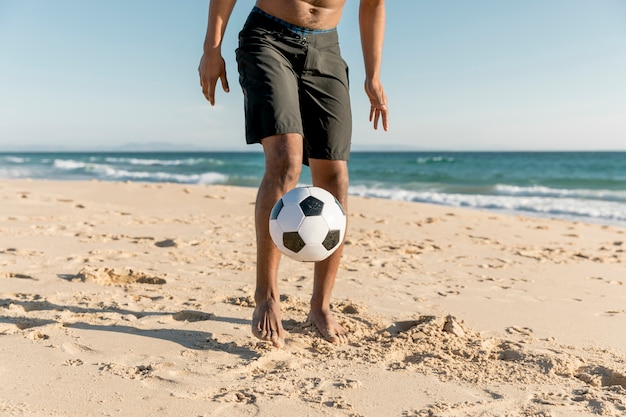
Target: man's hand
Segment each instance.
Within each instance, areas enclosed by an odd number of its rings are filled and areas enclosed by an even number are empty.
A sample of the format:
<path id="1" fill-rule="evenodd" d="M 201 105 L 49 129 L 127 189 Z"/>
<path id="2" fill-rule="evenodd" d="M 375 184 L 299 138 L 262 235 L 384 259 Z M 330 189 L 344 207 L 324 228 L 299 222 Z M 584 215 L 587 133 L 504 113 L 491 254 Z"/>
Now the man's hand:
<path id="1" fill-rule="evenodd" d="M 388 131 L 388 114 L 387 99 L 382 85 L 379 80 L 366 79 L 365 84 L 365 91 L 370 101 L 371 105 L 369 120 L 373 123 L 374 129 L 378 128 L 379 121 L 381 118 L 384 131 Z"/>
<path id="2" fill-rule="evenodd" d="M 225 61 L 219 52 L 211 54 L 205 52 L 202 57 L 198 68 L 200 79 L 200 84 L 204 95 L 213 107 L 215 104 L 215 91 L 218 78 L 219 79 L 225 92 L 229 92 L 229 88 L 226 71 Z"/>

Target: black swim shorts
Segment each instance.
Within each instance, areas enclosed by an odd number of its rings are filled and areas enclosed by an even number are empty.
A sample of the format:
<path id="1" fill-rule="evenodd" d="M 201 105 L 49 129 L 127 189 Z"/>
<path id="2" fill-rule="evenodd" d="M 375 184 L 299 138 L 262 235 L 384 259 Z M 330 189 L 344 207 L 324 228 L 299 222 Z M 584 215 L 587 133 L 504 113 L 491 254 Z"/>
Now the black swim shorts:
<path id="1" fill-rule="evenodd" d="M 236 52 L 240 83 L 243 90 L 246 124 L 246 143 L 260 143 L 264 138 L 278 134 L 297 133 L 304 137 L 304 161 L 310 158 L 330 160 L 349 160 L 352 126 L 348 79 L 348 68 L 340 53 L 337 30 L 313 30 L 295 26 L 266 14 L 256 7 L 249 16 L 239 35 L 239 46 Z"/>

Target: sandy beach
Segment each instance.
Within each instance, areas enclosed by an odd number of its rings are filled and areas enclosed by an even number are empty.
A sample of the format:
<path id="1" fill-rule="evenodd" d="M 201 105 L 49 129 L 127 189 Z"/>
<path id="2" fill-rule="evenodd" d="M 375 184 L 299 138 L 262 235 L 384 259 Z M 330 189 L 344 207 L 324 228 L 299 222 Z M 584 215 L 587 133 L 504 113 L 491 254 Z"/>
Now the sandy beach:
<path id="1" fill-rule="evenodd" d="M 79 182 L 1 180 L 0 187 L 0 416 L 291 416 L 448 416 L 626 416 L 626 228 L 504 215 L 440 206 L 351 197 L 348 237 L 332 307 L 343 326 L 351 331 L 348 345 L 335 346 L 323 340 L 306 322 L 312 283 L 311 265 L 284 259 L 280 273 L 284 327 L 290 332 L 283 350 L 255 340 L 250 331 L 255 264 L 253 212 L 256 189 L 239 187 L 83 181 Z"/>

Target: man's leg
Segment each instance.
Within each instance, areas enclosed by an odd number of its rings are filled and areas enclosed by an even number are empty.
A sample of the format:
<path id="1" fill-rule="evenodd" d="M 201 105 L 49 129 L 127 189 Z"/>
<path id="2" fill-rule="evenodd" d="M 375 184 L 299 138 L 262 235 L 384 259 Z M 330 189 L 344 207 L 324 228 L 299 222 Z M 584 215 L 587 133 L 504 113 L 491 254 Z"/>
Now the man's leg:
<path id="1" fill-rule="evenodd" d="M 302 137 L 298 134 L 288 134 L 268 137 L 262 140 L 265 157 L 265 172 L 257 194 L 255 210 L 255 216 L 257 247 L 257 269 L 255 299 L 256 305 L 252 321 L 252 332 L 259 339 L 272 342 L 274 346 L 280 347 L 284 346 L 285 332 L 281 324 L 280 299 L 277 282 L 278 267 L 280 259 L 280 253 L 273 243 L 269 233 L 269 223 L 270 213 L 273 206 L 285 193 L 295 187 L 299 179 L 302 167 Z"/>
<path id="2" fill-rule="evenodd" d="M 311 300 L 311 309 L 309 319 L 329 342 L 339 344 L 345 343 L 347 338 L 346 331 L 335 319 L 330 310 L 330 300 L 340 262 L 343 245 L 343 241 L 340 247 L 327 259 L 315 264 L 313 293 Z M 342 205 L 347 215 L 347 193 L 349 180 L 348 175 L 347 161 L 333 160 L 309 159 L 313 185 L 323 188 L 332 193 Z"/>

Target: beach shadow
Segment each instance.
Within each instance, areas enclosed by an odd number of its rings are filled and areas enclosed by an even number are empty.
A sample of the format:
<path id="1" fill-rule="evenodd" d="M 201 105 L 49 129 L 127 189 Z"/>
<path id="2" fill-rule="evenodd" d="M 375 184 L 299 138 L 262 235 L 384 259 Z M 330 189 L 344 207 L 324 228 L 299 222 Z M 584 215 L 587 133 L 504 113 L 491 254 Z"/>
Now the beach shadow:
<path id="1" fill-rule="evenodd" d="M 32 328 L 45 326 L 45 325 L 57 323 L 56 321 L 48 319 L 44 319 L 23 317 L 14 317 L 0 316 L 0 323 L 4 323 L 14 325 L 17 329 L 22 330 L 27 330 Z"/>
<path id="2" fill-rule="evenodd" d="M 6 273 L 2 275 L 0 275 L 0 278 L 23 279 L 28 280 L 38 280 L 33 277 L 29 275 L 25 274 L 17 273 Z"/>
<path id="3" fill-rule="evenodd" d="M 246 360 L 251 360 L 260 357 L 260 353 L 246 347 L 241 346 L 234 342 L 227 343 L 218 341 L 211 332 L 207 332 L 192 330 L 168 329 L 156 329 L 150 330 L 138 329 L 131 326 L 109 325 L 97 325 L 81 322 L 63 324 L 65 328 L 113 332 L 143 337 L 148 337 L 173 342 L 192 350 L 202 350 L 219 351 L 234 355 Z"/>
<path id="4" fill-rule="evenodd" d="M 150 337 L 173 342 L 190 349 L 221 351 L 239 356 L 243 359 L 253 359 L 259 356 L 258 352 L 245 347 L 240 346 L 233 342 L 229 343 L 219 342 L 211 332 L 181 329 L 165 329 L 143 330 L 132 326 L 122 325 L 102 325 L 79 322 L 66 323 L 62 320 L 21 316 L 0 316 L 0 323 L 11 324 L 22 330 L 54 324 L 60 324 L 67 328 L 115 332 L 146 337 Z M 0 308 L 8 308 L 12 305 L 21 306 L 25 313 L 36 311 L 55 311 L 59 312 L 68 311 L 75 314 L 94 314 L 115 313 L 121 315 L 131 315 L 137 318 L 149 316 L 171 316 L 174 320 L 191 322 L 198 321 L 214 321 L 228 323 L 235 325 L 249 325 L 249 321 L 237 318 L 217 316 L 213 314 L 190 310 L 186 310 L 174 312 L 152 311 L 144 311 L 140 312 L 112 307 L 108 308 L 87 308 L 75 306 L 64 306 L 44 301 L 32 301 L 8 298 L 0 299 Z"/>
<path id="5" fill-rule="evenodd" d="M 385 330 L 391 334 L 391 335 L 396 336 L 401 333 L 405 333 L 416 327 L 429 323 L 435 320 L 437 316 L 427 315 L 425 316 L 421 316 L 419 319 L 415 320 L 399 321 L 394 323 L 389 327 Z"/>
<path id="6" fill-rule="evenodd" d="M 132 310 L 120 309 L 115 307 L 103 308 L 87 308 L 75 306 L 63 306 L 45 301 L 30 300 L 32 301 L 7 298 L 9 299 L 0 299 L 0 307 L 7 307 L 12 304 L 21 306 L 26 313 L 33 311 L 42 311 L 46 310 L 53 311 L 68 311 L 77 314 L 95 314 L 109 312 L 113 312 L 122 315 L 132 315 L 139 319 L 140 318 L 153 315 L 171 315 L 176 313 L 173 313 L 158 311 L 153 312 L 147 311 L 137 312 Z"/>

